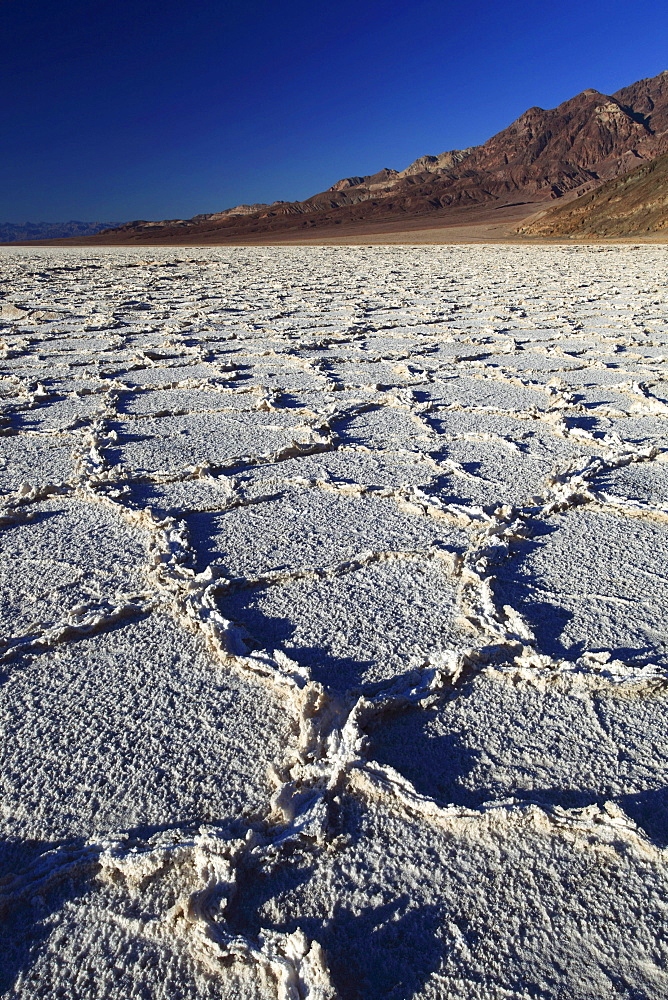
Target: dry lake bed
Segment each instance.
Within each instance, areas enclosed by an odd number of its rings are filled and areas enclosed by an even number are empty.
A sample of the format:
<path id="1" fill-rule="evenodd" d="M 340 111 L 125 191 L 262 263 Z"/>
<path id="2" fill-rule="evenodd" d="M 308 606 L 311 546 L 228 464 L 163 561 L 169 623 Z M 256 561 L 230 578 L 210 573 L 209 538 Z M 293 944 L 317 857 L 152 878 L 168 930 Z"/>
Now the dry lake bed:
<path id="1" fill-rule="evenodd" d="M 668 998 L 668 334 L 667 249 L 648 246 L 496 246 L 443 247 L 0 249 L 0 714 L 3 730 L 0 794 L 0 993 L 4 998 L 80 1000 L 579 1000 Z"/>

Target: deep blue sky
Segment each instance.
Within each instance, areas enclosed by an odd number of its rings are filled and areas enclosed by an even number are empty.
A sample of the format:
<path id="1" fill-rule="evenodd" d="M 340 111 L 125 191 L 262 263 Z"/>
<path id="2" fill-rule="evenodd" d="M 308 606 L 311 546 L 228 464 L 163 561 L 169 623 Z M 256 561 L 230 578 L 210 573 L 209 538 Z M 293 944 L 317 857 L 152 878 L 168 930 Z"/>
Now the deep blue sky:
<path id="1" fill-rule="evenodd" d="M 316 0 L 229 0 L 0 0 L 0 135 L 0 221 L 118 220 L 184 217 L 241 203 L 307 197 L 346 175 L 371 173 L 386 165 L 401 169 L 419 155 L 480 143 L 534 104 L 550 108 L 590 86 L 607 93 L 668 68 L 668 5 L 654 0 L 542 3 L 538 0 L 480 0 L 476 3 L 427 0 L 360 0 L 321 4 Z"/>

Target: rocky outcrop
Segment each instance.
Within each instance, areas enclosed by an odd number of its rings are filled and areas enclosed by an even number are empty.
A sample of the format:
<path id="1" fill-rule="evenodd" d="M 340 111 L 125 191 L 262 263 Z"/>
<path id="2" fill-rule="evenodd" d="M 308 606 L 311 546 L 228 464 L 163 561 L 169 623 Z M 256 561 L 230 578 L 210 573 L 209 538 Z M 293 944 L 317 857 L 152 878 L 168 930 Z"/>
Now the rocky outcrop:
<path id="1" fill-rule="evenodd" d="M 420 157 L 403 170 L 399 172 L 398 177 L 403 178 L 423 174 L 429 174 L 451 169 L 458 164 L 479 147 L 470 147 L 466 149 L 445 151 L 437 156 L 427 155 Z"/>
<path id="2" fill-rule="evenodd" d="M 204 221 L 215 220 L 220 218 L 239 217 L 261 213 L 271 208 L 270 204 L 262 203 L 256 203 L 252 204 L 242 204 L 229 208 L 217 213 L 212 213 L 202 214 L 194 217 L 192 221 Z"/>
<path id="3" fill-rule="evenodd" d="M 641 80 L 616 92 L 613 96 L 621 105 L 643 120 L 653 134 L 659 134 L 668 130 L 668 71 L 664 71 L 655 77 Z"/>

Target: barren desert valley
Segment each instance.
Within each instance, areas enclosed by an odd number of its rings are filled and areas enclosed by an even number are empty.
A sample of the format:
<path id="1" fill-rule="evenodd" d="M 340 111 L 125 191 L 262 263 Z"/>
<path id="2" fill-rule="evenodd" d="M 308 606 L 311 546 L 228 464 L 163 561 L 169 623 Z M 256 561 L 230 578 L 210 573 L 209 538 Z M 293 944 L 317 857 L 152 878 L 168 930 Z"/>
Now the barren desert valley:
<path id="1" fill-rule="evenodd" d="M 668 997 L 668 778 L 667 503 L 668 319 L 664 246 L 407 246 L 397 247 L 2 249 L 1 601 L 2 635 L 2 996 L 16 998 L 323 1000 Z"/>

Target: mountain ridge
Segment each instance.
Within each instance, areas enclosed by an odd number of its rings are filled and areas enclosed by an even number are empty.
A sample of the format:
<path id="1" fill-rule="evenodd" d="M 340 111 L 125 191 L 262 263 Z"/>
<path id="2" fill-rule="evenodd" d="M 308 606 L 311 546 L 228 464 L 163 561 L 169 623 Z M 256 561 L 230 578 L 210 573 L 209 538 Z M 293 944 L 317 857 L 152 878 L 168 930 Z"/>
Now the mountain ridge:
<path id="1" fill-rule="evenodd" d="M 360 229 L 371 224 L 427 220 L 429 225 L 443 226 L 466 210 L 527 205 L 527 215 L 542 203 L 573 199 L 668 151 L 668 70 L 654 77 L 642 79 L 608 96 L 590 87 L 549 110 L 533 105 L 504 129 L 478 146 L 423 155 L 401 170 L 385 167 L 371 175 L 353 175 L 340 179 L 325 190 L 300 201 L 277 201 L 270 204 L 241 205 L 191 218 L 155 221 L 136 220 L 84 240 L 88 242 L 219 242 L 297 237 L 301 234 L 343 226 Z"/>

